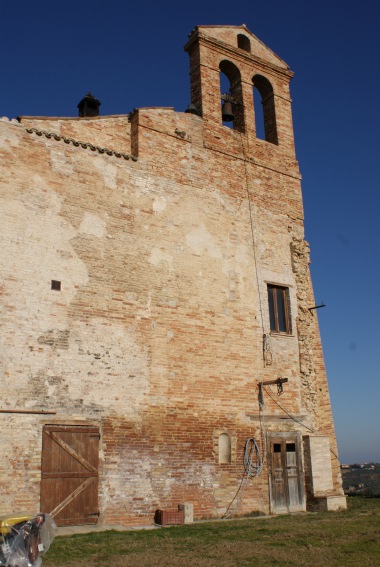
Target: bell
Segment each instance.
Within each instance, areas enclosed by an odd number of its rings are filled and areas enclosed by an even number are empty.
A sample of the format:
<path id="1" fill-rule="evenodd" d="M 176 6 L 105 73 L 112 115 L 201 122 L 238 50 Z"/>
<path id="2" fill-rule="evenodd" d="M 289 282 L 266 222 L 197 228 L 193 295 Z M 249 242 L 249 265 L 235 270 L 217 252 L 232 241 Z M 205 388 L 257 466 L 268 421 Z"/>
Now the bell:
<path id="1" fill-rule="evenodd" d="M 225 122 L 230 122 L 234 120 L 234 115 L 232 110 L 232 106 L 231 102 L 227 100 L 223 103 L 222 110 L 222 121 Z"/>
<path id="2" fill-rule="evenodd" d="M 191 103 L 186 107 L 185 113 L 193 114 L 195 115 L 199 115 L 198 111 L 196 107 L 196 106 Z"/>

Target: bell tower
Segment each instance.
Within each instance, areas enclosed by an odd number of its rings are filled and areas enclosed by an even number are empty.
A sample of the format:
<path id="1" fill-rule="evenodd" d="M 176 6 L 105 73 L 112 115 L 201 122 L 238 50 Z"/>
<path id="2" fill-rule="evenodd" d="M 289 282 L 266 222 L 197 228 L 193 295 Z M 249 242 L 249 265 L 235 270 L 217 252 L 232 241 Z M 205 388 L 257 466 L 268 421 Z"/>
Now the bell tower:
<path id="1" fill-rule="evenodd" d="M 226 119 L 233 124 L 233 129 L 248 137 L 253 145 L 258 137 L 257 124 L 260 118 L 255 115 L 255 108 L 262 111 L 261 121 L 264 126 L 264 134 L 262 138 L 267 142 L 294 156 L 294 145 L 289 82 L 293 75 L 286 63 L 266 46 L 243 25 L 239 26 L 198 26 L 191 33 L 185 48 L 190 57 L 191 102 L 198 114 L 211 124 L 222 125 Z M 221 90 L 221 75 L 230 86 L 226 93 Z M 257 105 L 254 100 L 254 94 L 261 99 Z"/>

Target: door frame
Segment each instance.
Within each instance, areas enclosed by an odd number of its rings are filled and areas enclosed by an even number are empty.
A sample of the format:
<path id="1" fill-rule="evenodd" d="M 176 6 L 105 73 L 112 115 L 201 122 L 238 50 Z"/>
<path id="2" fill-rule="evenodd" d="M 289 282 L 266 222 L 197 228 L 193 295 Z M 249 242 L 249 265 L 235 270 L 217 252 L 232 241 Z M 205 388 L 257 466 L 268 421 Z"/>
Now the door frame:
<path id="1" fill-rule="evenodd" d="M 270 510 L 272 514 L 278 514 L 301 511 L 306 511 L 305 486 L 305 482 L 303 466 L 302 436 L 300 432 L 283 432 L 267 432 L 267 438 L 268 472 L 269 488 Z M 273 446 L 276 442 L 281 444 L 294 443 L 295 447 L 298 485 L 298 505 L 294 506 L 290 503 L 289 496 L 289 492 L 288 477 L 286 469 L 286 463 L 284 462 L 284 492 L 286 500 L 286 507 L 280 509 L 276 507 L 273 485 L 274 481 L 273 460 Z"/>
<path id="2" fill-rule="evenodd" d="M 99 488 L 98 483 L 99 479 L 100 433 L 99 424 L 77 423 L 60 423 L 55 424 L 49 423 L 42 426 L 41 473 L 40 496 L 40 505 L 42 506 L 44 499 L 46 504 L 46 495 L 47 483 L 67 479 L 75 479 L 76 488 L 68 492 L 61 501 L 55 503 L 53 510 L 43 510 L 43 512 L 51 513 L 58 525 L 72 525 L 97 524 L 99 516 Z M 76 432 L 92 438 L 96 438 L 95 445 L 97 452 L 93 453 L 89 461 L 87 456 L 82 455 L 76 448 L 76 443 L 72 445 L 61 438 L 60 433 L 66 433 L 75 434 Z M 59 518 L 60 513 L 83 493 L 87 493 L 86 499 L 91 498 L 91 512 L 84 513 L 82 518 L 76 517 L 71 519 Z M 74 468 L 55 470 L 50 469 L 52 463 L 47 455 L 52 443 L 56 451 L 58 447 L 68 456 L 77 464 Z M 78 464 L 80 469 L 78 472 Z"/>

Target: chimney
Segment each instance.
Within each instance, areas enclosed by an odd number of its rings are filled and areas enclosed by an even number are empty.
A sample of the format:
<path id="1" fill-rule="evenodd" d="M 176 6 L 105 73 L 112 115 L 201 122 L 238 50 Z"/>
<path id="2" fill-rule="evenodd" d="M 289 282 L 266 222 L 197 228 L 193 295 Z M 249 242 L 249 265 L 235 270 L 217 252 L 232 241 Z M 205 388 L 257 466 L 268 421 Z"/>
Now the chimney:
<path id="1" fill-rule="evenodd" d="M 90 117 L 99 116 L 99 109 L 101 102 L 89 92 L 85 96 L 79 103 L 77 107 L 79 111 L 79 117 Z"/>

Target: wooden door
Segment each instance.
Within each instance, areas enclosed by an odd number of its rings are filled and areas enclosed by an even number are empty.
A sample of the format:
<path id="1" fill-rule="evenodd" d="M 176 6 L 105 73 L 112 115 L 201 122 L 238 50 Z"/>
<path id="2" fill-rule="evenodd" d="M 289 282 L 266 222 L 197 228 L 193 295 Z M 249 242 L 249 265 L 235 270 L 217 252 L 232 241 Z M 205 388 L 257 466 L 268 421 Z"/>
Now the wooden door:
<path id="1" fill-rule="evenodd" d="M 270 465 L 270 483 L 271 509 L 273 513 L 282 513 L 300 511 L 305 511 L 304 488 L 304 482 L 302 469 L 301 448 L 300 438 L 295 434 L 289 434 L 284 433 L 270 436 L 269 443 Z"/>
<path id="2" fill-rule="evenodd" d="M 58 526 L 68 525 L 96 524 L 98 520 L 98 476 L 99 454 L 99 428 L 92 426 L 58 426 L 48 425 L 43 428 L 42 459 L 41 499 L 41 512 L 51 513 Z"/>

